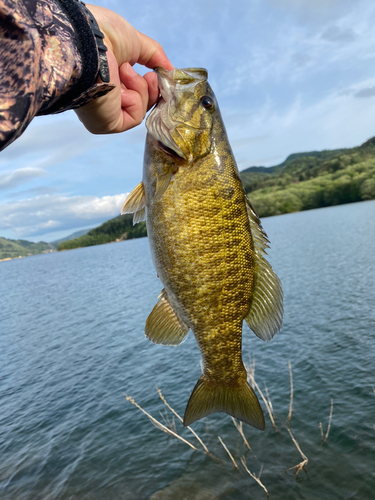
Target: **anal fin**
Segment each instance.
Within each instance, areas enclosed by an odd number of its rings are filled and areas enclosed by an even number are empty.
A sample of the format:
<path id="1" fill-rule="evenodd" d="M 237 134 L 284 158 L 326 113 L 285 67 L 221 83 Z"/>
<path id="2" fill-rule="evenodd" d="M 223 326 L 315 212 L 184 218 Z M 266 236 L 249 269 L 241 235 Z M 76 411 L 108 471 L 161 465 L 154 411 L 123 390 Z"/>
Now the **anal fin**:
<path id="1" fill-rule="evenodd" d="M 177 316 L 169 302 L 164 288 L 159 296 L 159 299 L 146 321 L 145 330 L 146 337 L 155 344 L 160 344 L 173 346 L 177 346 L 186 338 L 189 328 Z"/>

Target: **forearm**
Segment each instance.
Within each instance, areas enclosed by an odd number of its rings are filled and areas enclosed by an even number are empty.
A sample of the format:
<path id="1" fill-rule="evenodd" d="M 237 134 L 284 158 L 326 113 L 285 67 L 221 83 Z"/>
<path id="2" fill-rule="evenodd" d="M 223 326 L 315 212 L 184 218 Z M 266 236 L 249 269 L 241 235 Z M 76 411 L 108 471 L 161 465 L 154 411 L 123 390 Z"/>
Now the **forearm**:
<path id="1" fill-rule="evenodd" d="M 112 89 L 112 86 L 105 84 L 95 84 L 99 63 L 94 36 L 87 25 L 89 39 L 86 44 L 91 52 L 87 55 L 82 50 L 82 43 L 76 35 L 71 19 L 58 0 L 0 0 L 0 151 L 21 135 L 35 115 L 54 113 L 80 106 Z M 93 66 L 88 73 L 85 65 Z"/>

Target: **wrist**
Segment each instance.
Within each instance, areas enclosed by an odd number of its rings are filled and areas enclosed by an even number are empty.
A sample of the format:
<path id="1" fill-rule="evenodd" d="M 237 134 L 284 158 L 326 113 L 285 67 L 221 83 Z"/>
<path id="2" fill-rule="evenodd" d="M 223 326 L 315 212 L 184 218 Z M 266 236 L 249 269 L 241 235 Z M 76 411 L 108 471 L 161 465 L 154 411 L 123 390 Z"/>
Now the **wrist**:
<path id="1" fill-rule="evenodd" d="M 70 21 L 74 33 L 76 46 L 81 58 L 81 70 L 80 75 L 72 87 L 67 89 L 66 91 L 58 100 L 38 114 L 49 114 L 58 113 L 70 109 L 74 109 L 84 105 L 94 99 L 103 95 L 112 90 L 114 86 L 109 83 L 109 72 L 106 54 L 107 48 L 103 41 L 104 35 L 100 30 L 98 25 L 93 15 L 81 0 L 57 0 L 60 6 Z"/>

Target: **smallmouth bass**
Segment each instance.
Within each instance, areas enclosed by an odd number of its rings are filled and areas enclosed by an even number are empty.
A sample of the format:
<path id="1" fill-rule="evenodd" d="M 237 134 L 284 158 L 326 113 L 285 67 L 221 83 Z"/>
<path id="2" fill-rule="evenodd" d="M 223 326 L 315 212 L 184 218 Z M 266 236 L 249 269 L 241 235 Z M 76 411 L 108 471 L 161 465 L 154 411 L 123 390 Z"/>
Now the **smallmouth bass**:
<path id="1" fill-rule="evenodd" d="M 224 412 L 261 430 L 265 427 L 264 416 L 257 397 L 247 381 L 247 374 L 242 361 L 242 323 L 244 319 L 259 338 L 268 341 L 280 330 L 283 313 L 283 296 L 280 282 L 264 256 L 269 242 L 258 217 L 243 188 L 215 96 L 207 81 L 207 70 L 199 68 L 177 69 L 168 71 L 156 67 L 161 98 L 146 120 L 147 133 L 142 182 L 130 193 L 123 206 L 122 213 L 134 213 L 133 223 L 146 219 L 149 242 L 156 271 L 164 287 L 154 308 L 146 321 L 145 334 L 151 341 L 158 344 L 179 345 L 192 329 L 202 355 L 204 370 L 193 391 L 185 410 L 184 421 L 185 427 L 214 412 Z"/>

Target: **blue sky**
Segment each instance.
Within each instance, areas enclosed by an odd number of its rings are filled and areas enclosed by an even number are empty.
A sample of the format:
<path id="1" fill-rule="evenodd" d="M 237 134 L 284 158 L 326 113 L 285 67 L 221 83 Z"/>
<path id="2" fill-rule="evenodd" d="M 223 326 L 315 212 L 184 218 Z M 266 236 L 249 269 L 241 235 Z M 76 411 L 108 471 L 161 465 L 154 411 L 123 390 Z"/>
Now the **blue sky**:
<path id="1" fill-rule="evenodd" d="M 274 165 L 280 163 L 291 153 L 359 145 L 375 134 L 375 2 L 370 0 L 191 0 L 187 3 L 173 0 L 92 0 L 91 3 L 110 8 L 123 16 L 136 28 L 159 41 L 176 67 L 204 67 L 208 69 L 210 83 L 216 94 L 240 170 L 253 165 Z M 72 111 L 60 115 L 36 118 L 20 139 L 0 153 L 0 235 L 7 238 L 51 241 L 82 228 L 93 227 L 117 215 L 126 195 L 141 180 L 145 131 L 144 123 L 135 129 L 116 136 L 93 136 L 84 129 Z"/>

